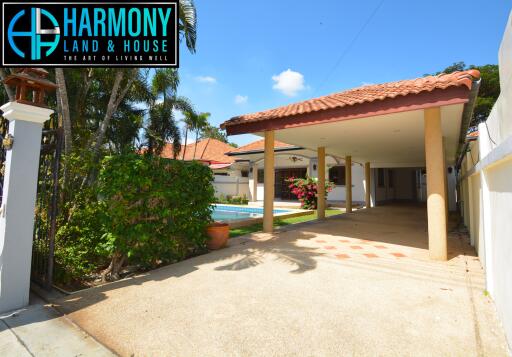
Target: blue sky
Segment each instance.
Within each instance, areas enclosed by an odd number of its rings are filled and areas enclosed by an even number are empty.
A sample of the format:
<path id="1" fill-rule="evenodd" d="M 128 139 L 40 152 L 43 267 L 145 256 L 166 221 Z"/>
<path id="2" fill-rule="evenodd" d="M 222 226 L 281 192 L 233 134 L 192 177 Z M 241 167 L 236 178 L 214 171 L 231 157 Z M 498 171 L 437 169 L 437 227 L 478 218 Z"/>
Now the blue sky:
<path id="1" fill-rule="evenodd" d="M 216 125 L 236 115 L 262 110 L 362 85 L 419 77 L 426 73 L 436 72 L 457 61 L 478 65 L 497 62 L 497 53 L 512 4 L 511 0 L 431 0 L 427 1 L 393 0 L 370 0 L 349 1 L 345 0 L 315 1 L 263 0 L 259 1 L 209 0 L 196 0 L 198 16 L 197 54 L 191 55 L 182 44 L 180 56 L 180 70 L 181 82 L 179 93 L 190 98 L 198 111 L 212 113 L 211 122 Z M 258 138 L 251 135 L 230 136 L 231 141 L 243 145 Z"/>

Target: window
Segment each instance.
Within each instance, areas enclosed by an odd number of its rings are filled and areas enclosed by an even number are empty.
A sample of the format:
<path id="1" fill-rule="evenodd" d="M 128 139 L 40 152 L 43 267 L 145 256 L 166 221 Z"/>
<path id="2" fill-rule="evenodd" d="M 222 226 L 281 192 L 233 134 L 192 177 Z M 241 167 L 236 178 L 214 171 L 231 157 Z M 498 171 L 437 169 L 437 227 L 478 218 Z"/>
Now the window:
<path id="1" fill-rule="evenodd" d="M 378 187 L 385 187 L 385 183 L 384 170 L 383 168 L 378 168 L 377 171 L 377 179 Z"/>
<path id="2" fill-rule="evenodd" d="M 333 182 L 336 185 L 345 185 L 345 166 L 334 166 L 329 169 L 329 181 Z"/>
<path id="3" fill-rule="evenodd" d="M 241 173 L 241 177 L 249 177 L 249 171 L 245 170 L 242 170 Z"/>
<path id="4" fill-rule="evenodd" d="M 388 186 L 389 188 L 393 188 L 394 187 L 393 176 L 393 170 L 389 169 L 388 172 Z"/>
<path id="5" fill-rule="evenodd" d="M 257 179 L 257 183 L 264 183 L 264 170 L 262 169 L 258 169 L 257 173 L 258 175 Z"/>
<path id="6" fill-rule="evenodd" d="M 228 176 L 228 173 L 226 172 L 217 172 L 213 174 L 216 176 Z"/>

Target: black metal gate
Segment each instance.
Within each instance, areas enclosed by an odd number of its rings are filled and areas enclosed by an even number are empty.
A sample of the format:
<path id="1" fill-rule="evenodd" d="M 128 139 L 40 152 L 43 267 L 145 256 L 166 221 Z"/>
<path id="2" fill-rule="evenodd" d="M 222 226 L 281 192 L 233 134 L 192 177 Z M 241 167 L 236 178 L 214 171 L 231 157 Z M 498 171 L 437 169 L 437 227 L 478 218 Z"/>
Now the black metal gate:
<path id="1" fill-rule="evenodd" d="M 57 219 L 58 209 L 60 160 L 61 156 L 63 140 L 63 133 L 61 128 L 43 130 L 42 137 L 36 205 L 32 255 L 32 280 L 47 289 L 51 289 L 53 281 L 55 237 L 57 228 Z"/>

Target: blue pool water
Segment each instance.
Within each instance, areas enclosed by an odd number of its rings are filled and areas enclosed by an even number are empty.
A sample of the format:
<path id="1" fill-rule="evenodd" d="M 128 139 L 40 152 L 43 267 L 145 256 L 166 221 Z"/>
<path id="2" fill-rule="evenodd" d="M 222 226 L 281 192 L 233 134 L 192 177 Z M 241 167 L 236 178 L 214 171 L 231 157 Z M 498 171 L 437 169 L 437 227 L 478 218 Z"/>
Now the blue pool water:
<path id="1" fill-rule="evenodd" d="M 243 220 L 253 218 L 258 218 L 263 216 L 263 208 L 246 207 L 240 206 L 217 205 L 213 205 L 214 209 L 212 215 L 212 219 L 215 221 L 230 221 Z M 289 212 L 291 211 L 281 209 L 277 209 L 273 211 L 275 215 L 276 214 Z"/>

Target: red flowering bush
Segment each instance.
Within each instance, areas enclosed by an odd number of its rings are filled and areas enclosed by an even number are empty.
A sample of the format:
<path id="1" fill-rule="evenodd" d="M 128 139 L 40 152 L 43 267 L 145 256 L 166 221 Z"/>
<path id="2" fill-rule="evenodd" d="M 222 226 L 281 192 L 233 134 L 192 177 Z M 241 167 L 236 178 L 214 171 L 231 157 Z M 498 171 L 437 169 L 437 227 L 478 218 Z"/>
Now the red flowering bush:
<path id="1" fill-rule="evenodd" d="M 318 179 L 309 177 L 303 178 L 297 178 L 291 177 L 286 180 L 290 183 L 289 187 L 292 193 L 298 198 L 301 203 L 301 207 L 305 209 L 317 209 L 317 189 Z M 331 192 L 335 184 L 326 180 L 325 185 L 326 198 L 328 192 Z"/>

